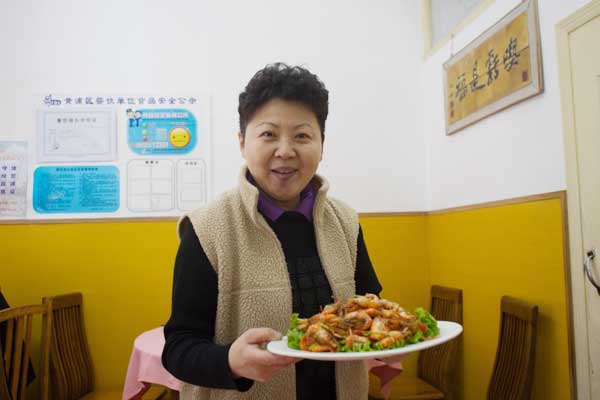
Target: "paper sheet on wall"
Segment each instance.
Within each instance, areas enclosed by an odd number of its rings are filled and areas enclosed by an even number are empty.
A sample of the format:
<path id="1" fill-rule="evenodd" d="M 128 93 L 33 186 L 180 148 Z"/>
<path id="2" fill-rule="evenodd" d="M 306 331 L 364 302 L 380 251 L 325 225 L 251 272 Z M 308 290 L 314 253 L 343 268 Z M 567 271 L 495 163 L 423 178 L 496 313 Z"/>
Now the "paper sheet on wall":
<path id="1" fill-rule="evenodd" d="M 117 157 L 116 152 L 116 118 L 114 110 L 43 110 L 40 114 L 40 124 L 38 144 L 39 154 L 39 161 L 43 163 L 50 162 L 106 161 L 115 161 Z"/>
<path id="2" fill-rule="evenodd" d="M 28 149 L 27 142 L 17 141 L 0 141 L 0 218 L 8 218 L 23 217 L 26 215 L 27 205 Z"/>
<path id="3" fill-rule="evenodd" d="M 84 165 L 86 166 L 37 167 L 34 173 L 34 179 L 33 206 L 36 212 L 43 214 L 70 213 L 108 213 L 117 211 L 119 207 L 119 171 L 115 166 L 97 165 Z"/>
<path id="4" fill-rule="evenodd" d="M 173 162 L 169 160 L 134 160 L 129 163 L 128 168 L 128 206 L 129 210 L 134 212 L 155 211 L 168 211 L 174 209 L 174 185 Z"/>

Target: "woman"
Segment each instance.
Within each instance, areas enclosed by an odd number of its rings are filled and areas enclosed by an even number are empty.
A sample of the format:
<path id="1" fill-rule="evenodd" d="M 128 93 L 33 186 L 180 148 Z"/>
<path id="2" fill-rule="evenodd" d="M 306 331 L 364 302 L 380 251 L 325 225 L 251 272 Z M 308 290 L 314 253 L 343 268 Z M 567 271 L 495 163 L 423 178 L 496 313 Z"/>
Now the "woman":
<path id="1" fill-rule="evenodd" d="M 327 196 L 328 182 L 316 174 L 322 155 L 326 120 L 328 112 L 328 92 L 318 77 L 304 68 L 277 63 L 267 66 L 255 74 L 239 97 L 240 131 L 238 135 L 241 152 L 247 164 L 242 170 L 238 187 L 183 219 L 192 223 L 180 224 L 181 241 L 175 264 L 172 311 L 170 319 L 164 329 L 166 342 L 162 357 L 164 366 L 175 376 L 185 382 L 181 392 L 182 399 L 328 399 L 367 399 L 368 377 L 364 363 L 359 361 L 338 363 L 301 360 L 272 354 L 263 349 L 266 343 L 280 338 L 287 329 L 291 313 L 296 312 L 303 318 L 315 314 L 326 304 L 358 294 L 379 293 L 381 288 L 368 256 L 356 213 L 346 205 Z"/>

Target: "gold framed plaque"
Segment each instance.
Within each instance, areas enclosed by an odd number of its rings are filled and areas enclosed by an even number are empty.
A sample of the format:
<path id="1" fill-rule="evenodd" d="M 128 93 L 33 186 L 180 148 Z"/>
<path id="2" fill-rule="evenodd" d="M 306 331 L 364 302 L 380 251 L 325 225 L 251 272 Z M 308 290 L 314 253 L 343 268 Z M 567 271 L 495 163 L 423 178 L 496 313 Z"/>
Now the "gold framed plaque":
<path id="1" fill-rule="evenodd" d="M 484 118 L 523 100 L 543 92 L 542 65 L 536 0 L 526 0 L 511 11 L 493 26 L 483 33 L 444 64 L 444 77 L 446 134 L 450 135 Z"/>

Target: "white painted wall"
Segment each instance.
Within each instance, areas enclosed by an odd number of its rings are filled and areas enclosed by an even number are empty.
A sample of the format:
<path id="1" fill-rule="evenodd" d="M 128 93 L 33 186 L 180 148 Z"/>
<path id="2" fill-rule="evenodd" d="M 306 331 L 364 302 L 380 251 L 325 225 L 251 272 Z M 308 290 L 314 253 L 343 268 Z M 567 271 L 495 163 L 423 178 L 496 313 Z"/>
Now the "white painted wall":
<path id="1" fill-rule="evenodd" d="M 13 140 L 30 136 L 35 127 L 29 103 L 31 94 L 56 93 L 203 93 L 212 95 L 212 114 L 214 194 L 234 186 L 241 159 L 237 144 L 237 96 L 254 72 L 269 62 L 278 61 L 306 65 L 322 79 L 330 91 L 330 117 L 327 124 L 324 160 L 319 171 L 331 180 L 332 193 L 362 212 L 383 211 L 423 210 L 426 197 L 424 137 L 418 128 L 420 117 L 419 81 L 421 62 L 420 4 L 416 1 L 378 0 L 374 1 L 316 0 L 293 1 L 271 0 L 238 1 L 150 0 L 1 0 L 0 5 L 0 119 L 2 123 L 0 140 Z"/>
<path id="2" fill-rule="evenodd" d="M 556 23 L 587 3 L 587 0 L 538 0 L 545 92 L 485 119 L 451 136 L 445 136 L 444 118 L 443 63 L 450 58 L 452 47 L 454 54 L 519 4 L 519 0 L 496 0 L 485 12 L 455 37 L 453 43 L 447 45 L 423 63 L 421 73 L 423 95 L 421 107 L 424 113 L 422 127 L 426 140 L 428 196 L 426 208 L 432 210 L 566 189 L 565 177 L 563 139 L 555 30 Z"/>
<path id="3" fill-rule="evenodd" d="M 30 135 L 35 126 L 29 104 L 31 94 L 79 92 L 101 93 L 198 92 L 212 95 L 214 194 L 219 193 L 234 185 L 241 159 L 237 146 L 237 96 L 253 73 L 267 63 L 279 60 L 307 66 L 321 77 L 331 92 L 330 117 L 327 125 L 324 160 L 319 171 L 331 180 L 333 194 L 363 212 L 432 210 L 565 189 L 562 127 L 556 57 L 555 24 L 585 4 L 586 0 L 539 0 L 539 9 L 545 93 L 489 117 L 449 137 L 444 134 L 442 63 L 455 53 L 517 5 L 519 0 L 497 0 L 448 44 L 423 62 L 421 58 L 420 2 L 387 0 L 368 1 L 241 1 L 75 0 L 35 1 L 3 0 L 0 4 L 0 57 L 0 117 L 3 122 L 0 139 L 14 140 Z"/>

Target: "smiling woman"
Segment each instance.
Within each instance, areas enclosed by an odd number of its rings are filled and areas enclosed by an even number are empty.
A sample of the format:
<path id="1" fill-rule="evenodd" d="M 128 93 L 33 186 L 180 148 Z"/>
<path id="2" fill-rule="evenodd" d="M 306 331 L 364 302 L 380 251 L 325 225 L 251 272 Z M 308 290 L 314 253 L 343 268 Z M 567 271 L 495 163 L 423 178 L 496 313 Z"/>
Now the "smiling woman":
<path id="1" fill-rule="evenodd" d="M 213 203 L 184 217 L 180 226 L 181 241 L 175 264 L 171 318 L 164 329 L 166 341 L 163 353 L 163 364 L 174 376 L 187 383 L 182 386 L 181 399 L 235 399 L 243 392 L 246 399 L 272 399 L 277 398 L 366 400 L 368 391 L 367 369 L 363 361 L 336 363 L 298 359 L 268 352 L 264 347 L 267 342 L 279 339 L 288 326 L 289 317 L 293 311 L 305 319 L 336 299 L 348 299 L 356 294 L 379 293 L 382 289 L 371 265 L 356 212 L 342 202 L 328 197 L 328 182 L 316 173 L 322 157 L 325 123 L 328 112 L 328 91 L 316 75 L 301 67 L 272 64 L 257 72 L 239 96 L 240 129 L 238 135 L 241 153 L 248 164 L 241 169 L 238 187 L 224 194 Z"/>
<path id="2" fill-rule="evenodd" d="M 285 210 L 294 210 L 300 202 L 300 194 L 314 176 L 322 156 L 322 141 L 320 129 L 314 113 L 300 102 L 284 100 L 276 98 L 269 101 L 258 110 L 246 128 L 246 134 L 239 133 L 240 147 L 244 158 L 246 159 L 249 171 L 254 178 L 260 190 L 276 204 Z"/>

